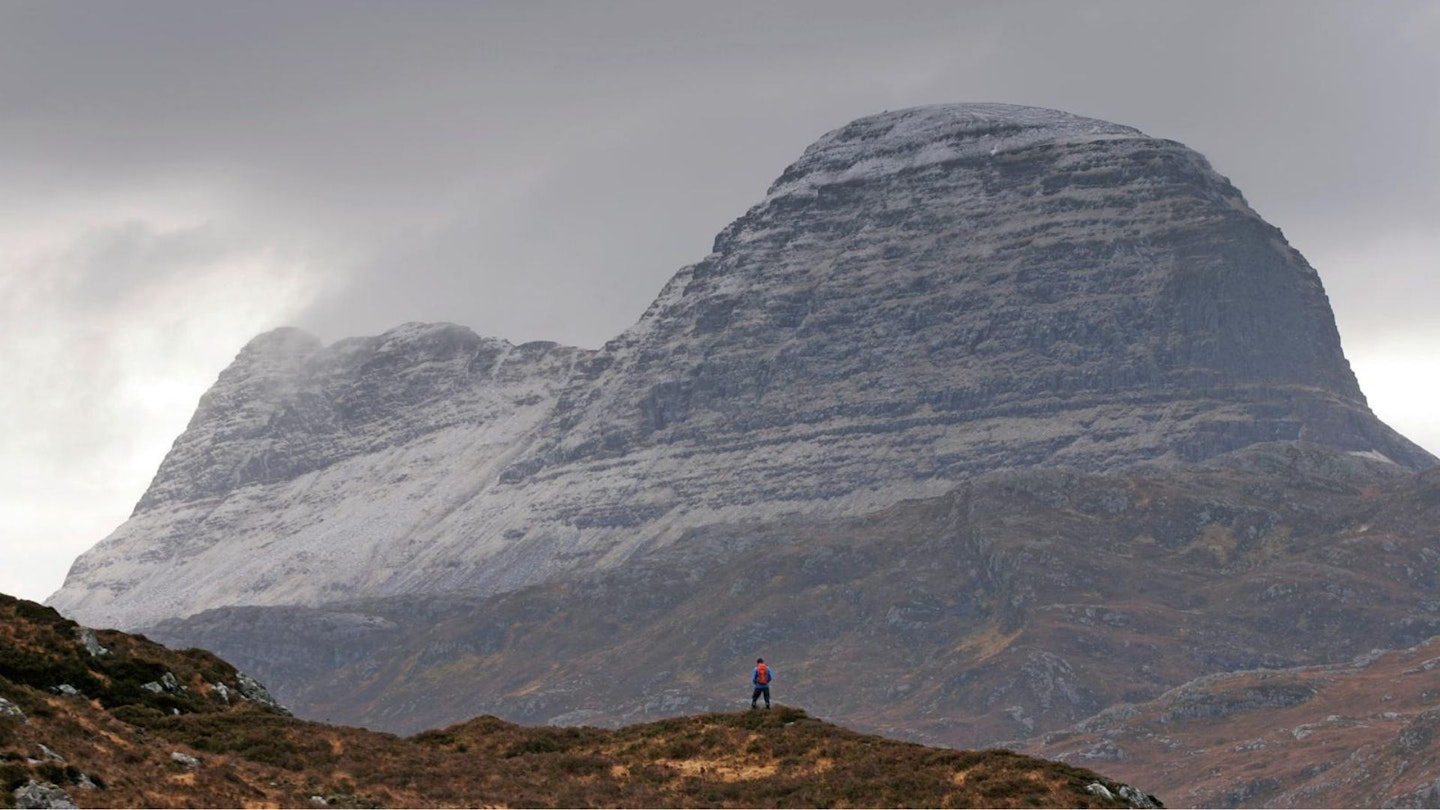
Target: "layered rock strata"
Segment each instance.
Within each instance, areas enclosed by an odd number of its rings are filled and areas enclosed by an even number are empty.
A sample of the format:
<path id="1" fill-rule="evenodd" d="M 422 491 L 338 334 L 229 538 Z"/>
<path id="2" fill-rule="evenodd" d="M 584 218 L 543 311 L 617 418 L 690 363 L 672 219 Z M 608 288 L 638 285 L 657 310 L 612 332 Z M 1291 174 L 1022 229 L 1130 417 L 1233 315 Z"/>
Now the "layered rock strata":
<path id="1" fill-rule="evenodd" d="M 938 495 L 973 474 L 1002 468 L 1059 465 L 1104 472 L 1139 463 L 1184 464 L 1260 442 L 1300 439 L 1420 468 L 1435 460 L 1372 416 L 1341 351 L 1331 309 L 1316 271 L 1198 153 L 1133 129 L 1054 111 L 1004 105 L 948 105 L 881 114 L 853 122 L 816 142 L 776 181 L 763 201 L 720 233 L 709 256 L 676 274 L 636 325 L 594 353 L 548 345 L 515 348 L 449 326 L 413 327 L 324 349 L 293 331 L 263 336 L 220 378 L 127 524 L 81 559 L 52 603 L 89 623 L 132 627 L 227 604 L 321 604 L 343 596 L 503 591 L 578 570 L 615 565 L 642 548 L 672 542 L 693 527 L 799 514 L 857 515 L 906 498 Z"/>
<path id="2" fill-rule="evenodd" d="M 92 616 L 98 625 L 133 627 L 162 616 L 187 615 L 203 604 L 315 603 L 385 589 L 404 574 L 425 542 L 455 509 L 483 492 L 553 409 L 559 389 L 587 352 L 546 343 L 515 346 L 451 325 L 406 324 L 377 337 L 341 341 L 328 347 L 299 330 L 283 329 L 261 335 L 248 344 L 202 400 L 186 431 L 178 438 L 130 520 L 74 563 L 65 587 L 50 600 L 68 615 Z"/>

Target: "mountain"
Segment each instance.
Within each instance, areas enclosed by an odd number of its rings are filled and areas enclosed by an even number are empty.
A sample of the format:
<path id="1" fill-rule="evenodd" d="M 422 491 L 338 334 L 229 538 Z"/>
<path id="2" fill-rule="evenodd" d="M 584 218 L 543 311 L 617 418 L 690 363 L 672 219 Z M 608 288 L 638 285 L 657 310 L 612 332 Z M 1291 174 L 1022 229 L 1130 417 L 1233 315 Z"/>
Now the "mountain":
<path id="1" fill-rule="evenodd" d="M 1001 105 L 951 105 L 883 113 L 845 125 L 811 145 L 755 206 L 719 234 L 709 255 L 678 272 L 634 326 L 598 350 L 504 342 L 450 324 L 414 324 L 329 346 L 288 328 L 256 337 L 206 395 L 129 521 L 78 560 L 52 604 L 88 624 L 138 628 L 172 645 L 211 648 L 262 678 L 298 713 L 407 734 L 489 714 L 515 723 L 608 726 L 735 709 L 748 696 L 745 675 L 757 654 L 775 663 L 780 700 L 866 731 L 970 750 L 998 745 L 1130 768 L 1191 803 L 1426 803 L 1436 772 L 1421 698 L 1375 713 L 1389 662 L 1413 662 L 1440 632 L 1440 484 L 1434 458 L 1374 418 L 1349 368 L 1319 276 L 1200 154 L 1130 128 L 1049 110 Z M 1309 743 L 1242 750 L 1264 726 L 1307 729 Z M 1341 763 L 1339 744 L 1367 752 Z M 1171 769 L 1167 753 L 1196 766 Z"/>
<path id="2" fill-rule="evenodd" d="M 861 119 L 822 137 L 779 177 L 762 201 L 720 233 L 709 256 L 677 273 L 634 327 L 596 351 L 482 338 L 459 326 L 415 324 L 327 347 L 294 329 L 261 335 L 219 376 L 128 521 L 78 561 L 50 603 L 87 623 L 135 628 L 230 605 L 317 606 L 358 597 L 490 596 L 620 565 L 659 548 L 760 521 L 858 517 L 909 499 L 941 496 L 978 474 L 1055 466 L 1105 473 L 1139 464 L 1186 465 L 1259 443 L 1297 440 L 1370 455 L 1413 470 L 1436 460 L 1373 417 L 1342 354 L 1329 304 L 1316 272 L 1194 151 L 1122 126 L 1055 111 L 1004 105 L 949 105 L 890 112 Z"/>
<path id="3" fill-rule="evenodd" d="M 0 764 L 6 807 L 196 807 L 668 806 L 673 807 L 832 806 L 1155 807 L 1155 798 L 1082 768 L 1001 751 L 941 750 L 852 733 L 792 709 L 686 717 L 613 731 L 522 727 L 485 717 L 405 738 L 361 729 L 296 720 L 274 704 L 260 685 L 209 653 L 195 649 L 178 652 L 121 632 L 88 630 L 39 605 L 0 595 Z"/>
<path id="4" fill-rule="evenodd" d="M 298 713 L 406 733 L 482 712 L 525 723 L 616 725 L 676 714 L 734 709 L 747 699 L 744 661 L 756 649 L 775 665 L 777 698 L 867 731 L 950 747 L 1006 747 L 1103 768 L 1160 793 L 1173 806 L 1391 806 L 1428 802 L 1440 765 L 1427 736 L 1434 712 L 1433 663 L 1440 625 L 1440 467 L 1417 475 L 1373 458 L 1314 445 L 1275 443 L 1247 448 L 1193 466 L 1152 466 L 1107 474 L 1038 468 L 980 475 L 941 497 L 907 501 L 858 518 L 777 521 L 758 526 L 699 530 L 611 571 L 541 584 L 490 597 L 401 597 L 320 606 L 221 608 L 155 627 L 156 638 L 212 646 L 268 682 Z"/>

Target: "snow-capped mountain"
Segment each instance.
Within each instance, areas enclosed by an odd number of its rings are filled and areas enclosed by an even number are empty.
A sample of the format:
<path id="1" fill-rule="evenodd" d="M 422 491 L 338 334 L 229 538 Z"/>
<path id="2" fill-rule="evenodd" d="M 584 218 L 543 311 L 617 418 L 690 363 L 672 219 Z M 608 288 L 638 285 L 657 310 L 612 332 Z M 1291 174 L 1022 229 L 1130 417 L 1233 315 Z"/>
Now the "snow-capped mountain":
<path id="1" fill-rule="evenodd" d="M 1257 443 L 1297 439 L 1377 456 L 1416 470 L 1435 460 L 1372 416 L 1345 359 L 1319 276 L 1201 155 L 1130 128 L 1050 110 L 988 104 L 926 107 L 865 117 L 822 137 L 782 174 L 762 201 L 720 233 L 709 256 L 677 273 L 636 325 L 597 351 L 484 339 L 459 326 L 414 324 L 327 347 L 292 329 L 252 340 L 206 396 L 129 521 L 79 559 L 51 604 L 86 624 L 132 628 L 227 605 L 314 605 L 361 596 L 499 592 L 573 572 L 615 566 L 637 551 L 672 543 L 688 529 L 792 515 L 855 516 L 909 498 L 938 496 L 969 476 L 1002 468 L 1065 465 L 1088 471 L 1191 463 Z"/>

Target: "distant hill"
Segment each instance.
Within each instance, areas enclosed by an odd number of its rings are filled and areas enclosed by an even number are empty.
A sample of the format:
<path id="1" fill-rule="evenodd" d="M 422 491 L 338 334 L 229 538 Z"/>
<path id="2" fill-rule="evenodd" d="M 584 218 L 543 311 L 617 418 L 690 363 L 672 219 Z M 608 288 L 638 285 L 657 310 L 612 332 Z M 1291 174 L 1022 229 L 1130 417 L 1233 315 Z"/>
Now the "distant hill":
<path id="1" fill-rule="evenodd" d="M 1375 651 L 1342 664 L 1217 674 L 1192 681 L 1147 702 L 1119 705 L 1066 730 L 1045 735 L 1025 752 L 1102 768 L 1120 778 L 1141 779 L 1179 807 L 1440 807 L 1440 764 L 1435 755 L 1440 729 L 1440 637 L 1403 650 Z"/>
<path id="2" fill-rule="evenodd" d="M 172 651 L 143 638 L 114 631 L 89 631 L 38 604 L 0 595 L 0 807 L 429 807 L 433 806 L 782 807 L 1108 807 L 1153 806 L 1153 798 L 1087 770 L 1004 751 L 949 751 L 854 733 L 788 708 L 684 717 L 618 729 L 524 727 L 487 717 L 408 737 L 298 720 L 271 702 L 265 689 L 218 658 L 201 650 Z"/>

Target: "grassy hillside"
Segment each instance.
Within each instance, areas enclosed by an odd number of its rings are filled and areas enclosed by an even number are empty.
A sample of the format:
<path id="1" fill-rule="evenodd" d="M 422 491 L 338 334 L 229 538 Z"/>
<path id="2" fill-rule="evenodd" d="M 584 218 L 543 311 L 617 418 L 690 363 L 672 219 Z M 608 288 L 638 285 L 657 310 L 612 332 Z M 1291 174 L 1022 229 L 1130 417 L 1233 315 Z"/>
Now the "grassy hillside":
<path id="1" fill-rule="evenodd" d="M 140 637 L 111 631 L 89 632 L 40 605 L 0 595 L 0 804 L 15 806 L 23 792 L 57 788 L 81 807 L 280 806 L 313 807 L 543 806 L 1074 807 L 1123 807 L 1122 786 L 1086 770 L 1004 751 L 970 752 L 933 748 L 854 733 L 791 709 L 691 716 L 613 730 L 525 727 L 487 717 L 408 737 L 297 720 L 267 701 L 263 691 L 228 664 L 203 650 L 172 651 Z"/>

